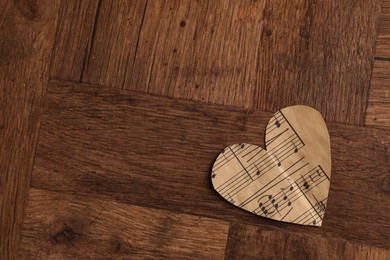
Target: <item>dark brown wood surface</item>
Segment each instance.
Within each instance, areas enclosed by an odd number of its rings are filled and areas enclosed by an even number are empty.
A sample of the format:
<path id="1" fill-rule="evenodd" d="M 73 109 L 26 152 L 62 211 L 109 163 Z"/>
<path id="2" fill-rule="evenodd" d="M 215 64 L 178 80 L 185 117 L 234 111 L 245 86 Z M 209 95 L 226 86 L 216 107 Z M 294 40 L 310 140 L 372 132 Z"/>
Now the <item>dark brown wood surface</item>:
<path id="1" fill-rule="evenodd" d="M 390 54 L 389 59 L 377 58 L 374 62 L 373 73 L 371 82 L 371 86 L 369 96 L 369 100 L 366 115 L 366 119 L 365 124 L 368 126 L 378 127 L 383 128 L 390 129 Z"/>
<path id="2" fill-rule="evenodd" d="M 382 10 L 376 47 L 374 64 L 368 103 L 366 114 L 365 124 L 370 126 L 390 129 L 390 1 L 386 0 L 382 2 Z"/>
<path id="3" fill-rule="evenodd" d="M 81 75 L 86 61 L 85 60 L 89 55 L 89 50 L 92 43 L 94 23 L 99 7 L 99 2 L 95 0 L 71 1 L 62 0 L 60 10 L 58 17 L 59 22 L 56 32 L 56 39 L 53 51 L 50 70 L 50 77 L 55 78 L 64 78 L 77 80 L 81 79 Z"/>
<path id="4" fill-rule="evenodd" d="M 130 1 L 102 1 L 95 22 L 85 16 L 85 22 L 95 23 L 95 27 L 76 38 L 70 44 L 81 50 L 87 49 L 82 78 L 84 82 L 147 92 L 160 95 L 272 111 L 294 104 L 306 104 L 317 108 L 328 120 L 352 124 L 363 124 L 370 81 L 372 58 L 380 7 L 378 1 L 356 1 L 344 0 L 335 2 L 319 1 L 244 1 L 240 3 L 225 1 L 189 1 L 177 2 L 167 0 L 159 1 Z M 80 58 L 75 61 L 68 59 L 66 63 L 53 64 L 53 77 L 58 78 L 58 71 L 63 66 L 73 68 L 79 67 Z M 58 38 L 59 42 L 68 41 L 67 34 L 72 33 L 72 27 L 63 25 L 69 30 Z M 60 79 L 79 80 L 78 76 L 65 75 Z M 92 44 L 87 43 L 92 31 Z M 62 23 L 69 24 L 70 20 L 66 19 Z"/>
<path id="5" fill-rule="evenodd" d="M 42 104 L 44 97 L 48 75 L 48 65 L 55 34 L 58 5 L 56 1 L 47 0 L 36 3 L 21 1 L 0 1 L 0 150 L 0 259 L 10 258 L 16 254 L 21 229 L 23 221 L 23 210 L 26 197 L 28 193 L 29 183 L 38 131 Z"/>
<path id="6" fill-rule="evenodd" d="M 390 259 L 390 177 L 389 173 L 390 117 L 389 75 L 390 43 L 390 0 L 359 0 L 321 1 L 314 0 L 272 1 L 180 1 L 162 0 L 150 1 L 0 0 L 0 259 L 85 258 L 213 258 L 240 259 L 244 258 L 327 259 Z M 325 116 L 331 136 L 332 154 L 332 178 L 328 204 L 323 227 L 315 228 L 286 224 L 258 217 L 233 207 L 213 191 L 209 177 L 213 161 L 222 149 L 229 144 L 244 142 L 263 145 L 264 128 L 272 112 L 293 104 L 305 104 L 315 107 Z M 25 200 L 29 193 L 28 203 L 24 213 Z"/>
<path id="7" fill-rule="evenodd" d="M 363 246 L 345 241 L 341 239 L 327 239 L 321 236 L 309 235 L 300 233 L 279 231 L 279 230 L 268 228 L 262 228 L 235 223 L 230 226 L 229 240 L 226 249 L 226 259 L 318 259 L 359 259 L 363 260 L 368 259 L 388 259 L 390 253 L 386 250 L 367 246 Z"/>
<path id="8" fill-rule="evenodd" d="M 108 199 L 99 199 L 89 196 L 84 196 L 79 194 L 69 195 L 62 193 L 31 189 L 30 198 L 26 212 L 27 217 L 24 224 L 30 228 L 24 229 L 20 253 L 22 258 L 29 259 L 33 258 L 50 259 L 56 259 L 66 257 L 71 258 L 110 259 L 115 257 L 136 258 L 162 258 L 166 259 L 173 255 L 179 256 L 183 259 L 202 259 L 206 257 L 210 259 L 222 259 L 224 254 L 230 222 L 216 220 L 195 216 L 119 203 Z"/>
<path id="9" fill-rule="evenodd" d="M 230 205 L 211 188 L 209 169 L 215 157 L 227 144 L 241 142 L 263 145 L 265 127 L 272 113 L 256 111 L 171 99 L 139 93 L 64 82 L 53 81 L 49 86 L 36 155 L 31 187 L 68 194 L 109 199 L 128 204 L 202 216 L 225 221 L 237 221 L 252 225 L 267 226 L 307 234 L 315 234 L 327 238 L 346 239 L 350 241 L 388 248 L 390 229 L 390 205 L 388 183 L 388 148 L 390 141 L 387 131 L 332 123 L 328 124 L 332 142 L 333 172 L 327 210 L 322 228 L 311 228 L 283 223 L 257 217 Z M 30 213 L 26 221 L 37 217 Z M 29 237 L 36 242 L 38 237 Z"/>

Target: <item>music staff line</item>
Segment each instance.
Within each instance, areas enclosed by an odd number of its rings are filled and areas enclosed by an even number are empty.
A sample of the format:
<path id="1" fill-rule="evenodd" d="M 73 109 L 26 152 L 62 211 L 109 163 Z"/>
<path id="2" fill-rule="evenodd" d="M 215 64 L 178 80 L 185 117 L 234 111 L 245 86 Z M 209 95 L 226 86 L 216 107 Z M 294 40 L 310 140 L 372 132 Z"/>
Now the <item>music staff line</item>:
<path id="1" fill-rule="evenodd" d="M 275 130 L 279 128 L 286 122 L 286 118 L 279 112 L 278 113 L 274 115 L 272 119 L 270 121 L 266 129 L 266 133 L 267 135 L 272 133 Z"/>
<path id="2" fill-rule="evenodd" d="M 281 151 L 278 155 L 279 159 L 277 164 L 272 157 L 267 157 L 270 159 L 265 162 L 263 167 L 261 169 L 257 165 L 261 163 L 257 161 L 263 158 L 260 158 L 254 162 L 247 170 L 251 175 L 253 181 L 263 176 L 269 172 L 274 168 L 281 165 L 284 161 L 286 159 L 293 153 L 289 147 L 281 150 Z M 222 194 L 226 194 L 224 193 L 228 192 L 230 193 L 235 192 L 233 195 L 241 190 L 247 186 L 243 186 L 249 181 L 246 177 L 242 170 L 237 174 L 237 175 L 233 176 L 231 181 L 227 181 L 216 189 Z M 219 188 L 223 185 L 222 189 Z M 241 189 L 240 190 L 236 191 L 237 189 Z M 263 161 L 267 159 L 266 157 Z M 222 192 L 225 189 L 223 193 Z"/>
<path id="3" fill-rule="evenodd" d="M 275 129 L 279 128 L 287 119 L 279 112 L 278 112 L 270 122 L 269 126 L 267 128 L 267 135 L 269 136 L 270 133 Z M 274 141 L 281 137 L 283 133 L 287 132 L 287 131 L 291 129 L 287 128 L 281 133 L 280 133 L 267 142 L 266 141 L 266 146 L 267 146 Z M 222 158 L 218 158 L 216 162 L 214 167 L 218 167 L 213 171 L 217 171 L 220 168 L 224 166 L 224 164 L 222 165 L 220 165 L 219 159 L 223 159 Z M 230 160 L 234 158 L 234 156 L 230 157 L 231 154 L 228 155 L 228 157 L 226 157 L 225 150 L 221 153 L 223 153 L 223 157 L 226 159 L 226 163 L 230 161 Z M 270 127 L 275 126 L 273 130 L 272 128 L 272 131 L 268 131 Z M 303 144 L 304 144 L 301 139 L 302 138 L 298 137 Z M 258 147 L 261 153 L 262 148 Z M 298 134 L 293 130 L 296 135 Z M 281 117 L 282 118 L 277 118 L 277 117 Z M 288 123 L 290 126 L 292 128 L 290 124 Z M 238 146 L 239 145 L 235 146 L 238 147 Z M 256 155 L 257 154 L 253 155 L 256 156 Z"/>
<path id="4" fill-rule="evenodd" d="M 245 172 L 249 177 L 253 182 L 253 179 L 248 171 L 237 156 L 231 148 L 230 146 L 229 148 L 234 156 L 241 166 Z"/>
<path id="5" fill-rule="evenodd" d="M 303 141 L 296 131 L 292 126 L 285 116 L 284 115 L 282 111 L 279 111 L 286 121 L 290 127 L 294 132 L 296 136 L 300 139 L 300 141 L 304 146 L 304 142 Z"/>
<path id="6" fill-rule="evenodd" d="M 279 144 L 271 149 L 266 151 L 268 152 L 266 153 L 270 154 L 276 149 L 277 149 L 279 145 L 283 145 L 286 140 L 287 140 L 293 136 L 294 136 L 294 134 L 288 137 Z M 263 148 L 256 153 L 249 159 L 247 161 L 248 163 L 260 153 L 264 151 Z M 271 142 L 272 142 L 278 138 L 279 138 L 289 129 L 286 129 L 286 130 L 276 136 L 275 135 L 276 139 L 272 139 Z M 292 141 L 295 146 L 295 137 L 290 141 Z M 244 157 L 248 154 L 246 154 L 242 157 Z"/>
<path id="7" fill-rule="evenodd" d="M 309 171 L 298 179 L 303 179 L 298 184 L 297 182 L 291 183 L 280 191 L 280 192 L 273 196 L 271 195 L 265 195 L 269 200 L 263 203 L 259 201 L 259 206 L 253 211 L 257 214 L 263 212 L 265 215 L 272 214 L 271 217 L 283 210 L 287 207 L 291 206 L 297 200 L 304 195 L 305 192 L 307 193 L 319 185 L 326 180 L 325 174 L 322 172 L 320 172 L 321 167 L 317 166 Z M 276 209 L 272 213 L 268 212 L 270 207 Z M 306 191 L 302 191 L 300 188 L 302 186 L 306 187 Z M 301 191 L 299 193 L 295 192 L 297 188 Z M 260 201 L 264 196 L 258 200 Z M 292 196 L 287 193 L 293 194 Z M 314 174 L 314 178 L 312 177 Z M 256 211 L 259 210 L 259 212 Z"/>
<path id="8" fill-rule="evenodd" d="M 228 163 L 233 159 L 234 159 L 234 155 L 233 155 L 231 150 L 226 148 L 225 149 L 222 153 L 222 156 L 218 157 L 214 165 L 214 171 L 217 171 Z M 234 146 L 230 146 L 235 153 L 236 151 L 236 155 L 239 155 L 247 150 L 250 146 L 246 146 L 246 148 L 244 144 L 237 144 L 233 147 Z M 241 148 L 241 149 L 239 152 L 238 150 Z M 261 149 L 260 147 L 257 148 Z"/>
<path id="9" fill-rule="evenodd" d="M 248 145 L 244 146 L 244 144 L 240 144 L 242 145 L 237 145 L 228 151 L 225 151 L 222 156 L 218 158 L 214 168 L 214 172 L 218 171 L 221 167 L 225 166 L 228 163 L 233 159 L 235 158 L 235 157 L 232 152 L 236 153 L 236 155 L 240 155 L 241 154 L 249 148 L 255 145 Z M 245 157 L 256 150 L 261 150 L 258 152 L 249 159 L 247 161 L 248 164 L 254 157 L 255 156 L 261 152 L 265 153 L 264 154 L 261 158 L 263 158 L 267 153 L 269 154 L 271 153 L 281 145 L 284 145 L 286 142 L 295 147 L 294 152 L 296 149 L 300 149 L 304 146 L 301 144 L 296 144 L 296 140 L 295 137 L 291 139 L 289 139 L 293 136 L 290 136 L 287 138 L 278 145 L 276 146 L 272 149 L 268 151 L 264 150 L 257 146 L 251 151 L 241 157 Z M 241 147 L 241 151 L 237 152 Z M 223 163 L 222 165 L 220 164 Z"/>
<path id="10" fill-rule="evenodd" d="M 250 174 L 251 180 L 246 178 L 244 170 L 242 170 L 238 173 L 215 189 L 223 195 L 229 192 L 231 196 L 235 194 L 240 191 L 235 190 L 240 189 L 247 187 L 242 185 L 244 185 L 262 176 L 263 176 L 277 166 L 280 166 L 286 158 L 287 159 L 292 154 L 297 152 L 302 146 L 298 145 L 298 147 L 294 142 L 294 138 L 290 140 L 288 138 L 273 149 L 278 149 L 278 146 L 282 146 L 275 153 L 277 164 L 271 156 L 270 157 L 264 149 L 264 155 L 260 157 L 255 161 L 250 165 L 252 166 L 247 167 L 246 172 Z M 263 166 L 259 168 L 260 163 Z M 283 146 L 286 141 L 287 145 Z"/>
<path id="11" fill-rule="evenodd" d="M 300 139 L 300 142 L 304 144 L 303 140 L 300 137 L 297 133 L 295 129 L 293 128 L 291 124 L 285 116 L 282 111 L 278 111 L 273 117 L 270 121 L 269 124 L 266 129 L 266 134 L 268 137 L 270 133 L 276 129 L 280 128 L 281 125 L 283 125 L 283 123 L 287 122 L 287 123 L 294 132 L 296 136 Z"/>
<path id="12" fill-rule="evenodd" d="M 281 162 L 281 158 L 284 154 L 281 155 L 281 153 L 287 150 L 288 151 L 293 151 L 293 153 L 299 152 L 297 151 L 303 147 L 303 145 L 301 144 L 296 145 L 296 137 L 292 137 L 294 136 L 292 135 L 288 137 L 283 141 L 272 149 L 270 151 L 272 152 L 267 152 L 260 158 L 253 162 L 258 164 L 263 163 L 263 162 L 266 158 L 263 160 L 259 162 L 259 159 L 263 159 L 267 155 L 269 155 L 269 158 L 275 157 L 276 161 Z M 247 164 L 248 163 L 255 157 L 251 157 L 251 158 L 247 160 Z M 278 150 L 279 146 L 283 146 L 279 149 Z M 281 151 L 279 150 L 284 148 L 285 149 Z M 275 148 L 277 150 L 274 152 Z"/>
<path id="13" fill-rule="evenodd" d="M 313 168 L 300 178 L 303 180 L 299 183 L 296 182 L 292 183 L 284 188 L 278 193 L 274 196 L 270 195 L 265 195 L 270 197 L 268 198 L 273 200 L 272 201 L 266 202 L 261 205 L 256 209 L 260 209 L 262 207 L 267 208 L 272 205 L 275 206 L 275 202 L 278 202 L 276 208 L 280 209 L 281 212 L 284 208 L 280 208 L 286 204 L 289 206 L 303 195 L 301 191 L 301 193 L 296 193 L 295 191 L 302 185 L 308 187 L 306 186 L 307 180 L 303 177 L 312 176 L 315 172 L 317 173 L 316 178 L 310 177 L 311 181 L 311 185 L 316 184 L 313 186 L 310 187 L 312 188 L 307 188 L 306 192 L 308 192 L 320 184 L 325 180 L 325 178 L 321 178 L 324 174 L 319 172 L 318 166 Z M 279 204 L 279 200 L 281 200 L 282 196 L 283 198 L 282 202 L 284 202 L 284 204 Z M 288 193 L 293 193 L 293 196 L 289 196 Z M 320 180 L 322 180 L 320 182 L 316 183 L 316 182 Z"/>
<path id="14" fill-rule="evenodd" d="M 309 220 L 314 220 L 311 222 L 315 225 L 317 220 L 321 220 L 323 219 L 318 216 L 317 217 L 313 217 L 312 211 L 314 210 L 313 208 L 309 208 L 309 209 L 296 218 L 297 219 L 291 220 L 295 223 L 300 224 L 308 224 L 312 221 Z M 321 212 L 324 213 L 327 201 L 327 198 L 324 199 L 318 202 L 319 203 L 321 204 Z M 315 199 L 318 201 L 316 198 Z M 313 196 L 314 198 L 314 195 Z"/>
<path id="15" fill-rule="evenodd" d="M 245 200 L 238 206 L 243 207 L 251 202 L 266 192 L 270 189 L 271 189 L 278 184 L 283 181 L 285 180 L 283 179 L 275 183 L 273 182 L 282 176 L 300 162 L 305 158 L 303 157 L 301 157 L 301 158 L 290 166 L 285 170 L 275 177 L 270 182 L 265 185 L 261 189 L 257 191 Z M 292 172 L 289 176 L 290 177 L 308 165 L 310 163 L 305 163 L 305 164 Z M 273 184 L 272 186 L 268 187 L 266 187 L 270 185 Z"/>
<path id="16" fill-rule="evenodd" d="M 274 117 L 276 118 L 270 121 L 272 127 L 272 122 L 276 121 L 275 125 L 276 124 L 277 124 L 276 128 L 279 128 L 283 122 L 287 122 L 290 127 L 284 130 L 280 133 L 274 136 L 269 140 L 266 141 L 266 147 L 279 138 L 291 128 L 295 135 L 299 140 L 299 144 L 303 145 L 304 146 L 305 144 L 295 130 L 284 116 L 282 112 L 278 112 L 278 117 L 279 115 L 283 118 L 277 119 L 275 115 Z M 235 157 L 233 156 L 229 156 L 235 153 L 235 151 L 232 151 L 232 153 L 228 153 L 228 155 L 225 154 L 226 150 L 222 151 L 223 156 L 222 156 L 216 160 L 214 167 L 215 167 L 214 172 L 221 168 L 227 163 Z M 255 154 L 252 156 L 254 157 L 263 150 L 259 146 L 258 149 L 259 151 Z M 267 136 L 270 136 L 270 132 L 268 132 L 268 126 L 267 131 Z M 272 153 L 272 149 L 267 151 L 269 152 L 267 153 Z M 243 151 L 239 152 L 241 153 L 239 153 L 235 155 L 240 155 Z M 239 148 L 239 145 L 236 145 L 236 148 Z M 224 159 L 224 162 L 219 160 Z M 241 146 L 243 145 L 242 143 Z"/>

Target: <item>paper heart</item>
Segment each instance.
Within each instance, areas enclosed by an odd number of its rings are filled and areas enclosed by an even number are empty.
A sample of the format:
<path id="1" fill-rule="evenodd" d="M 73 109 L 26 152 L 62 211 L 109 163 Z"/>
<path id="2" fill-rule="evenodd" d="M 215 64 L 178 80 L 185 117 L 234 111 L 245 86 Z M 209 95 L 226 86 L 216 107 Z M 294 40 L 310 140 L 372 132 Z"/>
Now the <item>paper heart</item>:
<path id="1" fill-rule="evenodd" d="M 281 221 L 304 225 L 322 226 L 330 184 L 331 166 L 330 143 L 327 127 L 320 113 L 314 109 L 306 106 L 290 106 L 275 113 L 267 125 L 265 137 L 266 150 L 255 145 L 243 143 L 229 146 L 220 154 L 213 165 L 211 177 L 214 188 L 220 195 L 234 205 L 257 215 Z"/>

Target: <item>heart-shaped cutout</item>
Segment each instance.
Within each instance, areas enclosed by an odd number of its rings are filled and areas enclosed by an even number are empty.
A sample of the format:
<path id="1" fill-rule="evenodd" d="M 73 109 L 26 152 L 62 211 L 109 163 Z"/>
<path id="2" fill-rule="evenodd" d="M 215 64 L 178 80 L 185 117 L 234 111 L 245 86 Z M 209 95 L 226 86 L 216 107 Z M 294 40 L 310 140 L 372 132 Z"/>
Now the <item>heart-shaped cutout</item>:
<path id="1" fill-rule="evenodd" d="M 325 211 L 330 183 L 331 167 L 331 159 L 329 134 L 324 120 L 318 110 L 305 106 L 290 106 L 275 113 L 267 125 L 265 137 L 266 150 L 254 145 L 245 143 L 228 146 L 217 158 L 212 169 L 211 177 L 214 188 L 220 195 L 234 205 L 257 215 L 281 221 L 304 225 L 321 226 Z"/>

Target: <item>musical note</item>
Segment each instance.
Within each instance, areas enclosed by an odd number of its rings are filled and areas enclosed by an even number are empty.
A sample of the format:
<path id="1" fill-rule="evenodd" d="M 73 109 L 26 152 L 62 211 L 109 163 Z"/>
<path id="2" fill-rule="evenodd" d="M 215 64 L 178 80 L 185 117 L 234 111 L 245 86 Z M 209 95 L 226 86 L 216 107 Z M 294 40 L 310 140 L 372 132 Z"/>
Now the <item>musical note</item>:
<path id="1" fill-rule="evenodd" d="M 280 167 L 281 165 L 281 161 L 280 163 L 279 159 L 277 155 L 274 155 L 275 158 L 277 162 L 277 166 Z"/>
<path id="2" fill-rule="evenodd" d="M 328 199 L 325 198 L 324 200 L 318 201 L 316 197 L 313 195 L 312 195 L 313 197 L 316 201 L 315 207 L 318 211 L 319 212 L 324 212 L 326 207 L 325 201 Z"/>
<path id="3" fill-rule="evenodd" d="M 295 143 L 293 139 L 292 141 L 291 141 L 294 147 L 295 147 L 294 152 L 295 153 L 299 152 L 298 151 L 298 148 Z"/>
<path id="4" fill-rule="evenodd" d="M 302 180 L 303 178 L 304 184 L 303 182 L 303 186 L 307 191 L 310 187 L 310 186 L 304 177 L 301 175 Z"/>
<path id="5" fill-rule="evenodd" d="M 274 196 L 270 195 L 269 196 L 268 198 L 271 203 L 275 209 L 275 210 L 279 211 L 278 210 L 279 205 L 276 199 L 272 197 Z"/>
<path id="6" fill-rule="evenodd" d="M 279 121 L 274 114 L 275 121 L 275 125 L 278 129 L 281 125 Z"/>
<path id="7" fill-rule="evenodd" d="M 285 179 L 289 182 L 290 186 L 290 190 L 293 190 L 293 186 L 294 182 L 290 179 L 292 178 L 289 178 L 289 177 Z"/>
<path id="8" fill-rule="evenodd" d="M 316 219 L 310 211 L 309 212 L 311 216 L 313 221 L 312 222 L 314 226 L 316 223 Z"/>
<path id="9" fill-rule="evenodd" d="M 258 201 L 259 205 L 258 207 L 262 212 L 265 215 L 272 214 L 276 212 L 274 211 L 278 209 L 278 205 L 272 195 L 263 195 Z M 272 212 L 268 207 L 271 205 L 267 204 L 267 201 L 270 202 L 275 209 Z M 265 198 L 267 198 L 265 202 L 263 202 L 261 201 Z"/>
<path id="10" fill-rule="evenodd" d="M 258 207 L 262 212 L 265 216 L 266 215 L 268 214 L 268 211 L 262 202 L 259 202 L 259 207 Z"/>
<path id="11" fill-rule="evenodd" d="M 260 175 L 261 173 L 261 172 L 257 165 L 255 164 L 254 163 L 256 170 L 257 168 L 256 175 Z"/>
<path id="12" fill-rule="evenodd" d="M 292 203 L 289 198 L 287 194 L 284 192 L 285 188 L 281 188 L 281 192 L 282 191 L 284 195 L 283 199 L 284 201 L 288 201 L 287 206 L 291 206 Z M 293 191 L 293 186 L 291 186 L 290 189 L 290 191 Z"/>

